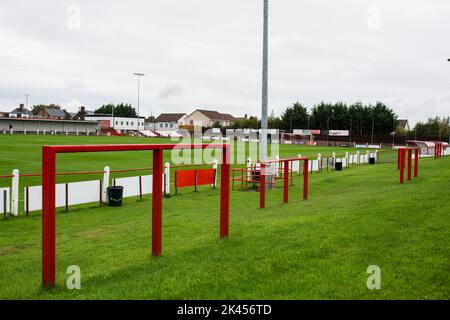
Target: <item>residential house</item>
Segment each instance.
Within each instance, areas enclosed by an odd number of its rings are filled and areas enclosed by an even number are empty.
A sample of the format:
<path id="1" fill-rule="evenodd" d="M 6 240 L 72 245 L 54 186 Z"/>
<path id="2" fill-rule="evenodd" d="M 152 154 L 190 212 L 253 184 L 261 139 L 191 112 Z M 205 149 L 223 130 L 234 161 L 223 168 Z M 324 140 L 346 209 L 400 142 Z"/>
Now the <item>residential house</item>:
<path id="1" fill-rule="evenodd" d="M 85 120 L 85 117 L 88 115 L 93 115 L 96 113 L 93 111 L 85 110 L 87 109 L 83 106 L 81 106 L 79 111 L 74 117 L 73 115 L 73 120 Z"/>
<path id="2" fill-rule="evenodd" d="M 410 124 L 409 126 L 409 121 L 406 119 L 398 119 L 397 122 L 397 130 L 408 132 L 411 131 Z"/>
<path id="3" fill-rule="evenodd" d="M 41 107 L 35 115 L 39 118 L 55 120 L 69 120 L 70 116 L 66 111 L 61 109 L 61 107 L 57 106 L 53 106 L 49 107 Z"/>
<path id="4" fill-rule="evenodd" d="M 10 118 L 31 118 L 33 117 L 33 113 L 27 109 L 25 108 L 24 104 L 20 104 L 19 108 L 17 108 L 10 112 L 9 115 Z"/>
<path id="5" fill-rule="evenodd" d="M 194 112 L 187 116 L 186 121 L 186 125 L 190 126 L 210 128 L 214 127 L 215 124 L 218 123 L 223 127 L 228 127 L 234 124 L 235 118 L 229 114 L 225 114 L 210 110 L 201 110 L 199 109 L 194 111 Z"/>
<path id="6" fill-rule="evenodd" d="M 9 112 L 6 112 L 0 111 L 0 118 L 4 117 L 6 117 L 4 118 L 9 117 Z"/>
<path id="7" fill-rule="evenodd" d="M 186 120 L 187 114 L 183 113 L 163 113 L 155 119 L 155 129 L 153 130 L 160 131 L 176 131 L 178 130 L 180 126 L 182 126 L 186 124 Z"/>

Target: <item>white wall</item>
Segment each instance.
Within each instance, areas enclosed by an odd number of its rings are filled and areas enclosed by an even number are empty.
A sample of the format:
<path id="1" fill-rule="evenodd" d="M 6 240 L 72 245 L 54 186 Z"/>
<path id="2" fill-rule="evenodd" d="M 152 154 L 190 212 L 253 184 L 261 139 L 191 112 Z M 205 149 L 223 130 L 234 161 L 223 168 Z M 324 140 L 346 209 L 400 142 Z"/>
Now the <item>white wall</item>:
<path id="1" fill-rule="evenodd" d="M 104 116 L 98 115 L 100 116 L 86 116 L 86 120 L 99 121 L 104 121 L 106 120 L 110 122 L 109 128 L 110 127 L 116 129 L 114 130 L 136 131 L 137 129 L 137 123 L 138 119 L 137 118 L 115 117 L 114 118 L 114 124 L 112 116 Z M 140 123 L 139 130 L 144 130 L 145 126 L 144 121 L 145 123 L 145 121 L 144 117 L 140 118 Z"/>

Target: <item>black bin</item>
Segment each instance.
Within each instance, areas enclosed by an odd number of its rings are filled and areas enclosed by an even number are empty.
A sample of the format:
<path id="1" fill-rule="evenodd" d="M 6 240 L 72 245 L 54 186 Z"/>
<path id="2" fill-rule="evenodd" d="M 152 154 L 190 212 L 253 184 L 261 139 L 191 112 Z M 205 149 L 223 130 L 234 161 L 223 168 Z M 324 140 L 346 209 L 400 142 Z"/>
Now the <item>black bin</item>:
<path id="1" fill-rule="evenodd" d="M 370 159 L 369 157 L 369 164 L 374 165 L 376 164 L 376 158 L 375 157 L 371 157 Z"/>
<path id="2" fill-rule="evenodd" d="M 123 200 L 123 192 L 124 188 L 121 186 L 116 186 L 114 187 L 108 187 L 107 190 L 108 198 L 108 202 L 109 206 L 115 207 L 119 207 L 122 206 Z"/>
<path id="3" fill-rule="evenodd" d="M 338 171 L 342 171 L 343 169 L 343 163 L 341 162 L 336 162 L 335 165 L 335 170 Z"/>

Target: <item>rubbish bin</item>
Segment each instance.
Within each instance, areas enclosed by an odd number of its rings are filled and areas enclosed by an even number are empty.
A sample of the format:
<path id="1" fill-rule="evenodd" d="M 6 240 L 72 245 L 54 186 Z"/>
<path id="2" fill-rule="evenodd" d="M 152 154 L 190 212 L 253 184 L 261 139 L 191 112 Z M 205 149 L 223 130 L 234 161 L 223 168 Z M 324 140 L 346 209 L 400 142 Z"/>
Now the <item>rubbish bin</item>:
<path id="1" fill-rule="evenodd" d="M 376 164 L 376 158 L 375 157 L 371 157 L 370 159 L 369 157 L 369 164 L 374 165 Z"/>
<path id="2" fill-rule="evenodd" d="M 336 162 L 335 165 L 335 170 L 338 171 L 342 171 L 343 169 L 343 163 L 341 162 Z"/>
<path id="3" fill-rule="evenodd" d="M 121 186 L 116 186 L 114 187 L 108 187 L 107 190 L 108 198 L 108 202 L 109 206 L 115 207 L 119 207 L 122 206 L 123 200 L 123 192 L 124 188 Z"/>

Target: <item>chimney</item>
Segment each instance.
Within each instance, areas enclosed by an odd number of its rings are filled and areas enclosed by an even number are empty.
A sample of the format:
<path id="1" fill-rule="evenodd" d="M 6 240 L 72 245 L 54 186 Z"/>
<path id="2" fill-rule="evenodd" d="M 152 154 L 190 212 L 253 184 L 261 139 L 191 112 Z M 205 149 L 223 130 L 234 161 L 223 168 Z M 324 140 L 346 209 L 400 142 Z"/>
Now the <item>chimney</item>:
<path id="1" fill-rule="evenodd" d="M 20 111 L 24 111 L 25 109 L 25 108 L 24 104 L 20 104 L 19 107 Z"/>
<path id="2" fill-rule="evenodd" d="M 81 110 L 81 113 L 85 113 L 85 106 L 81 106 L 80 110 L 81 108 L 80 112 Z"/>

